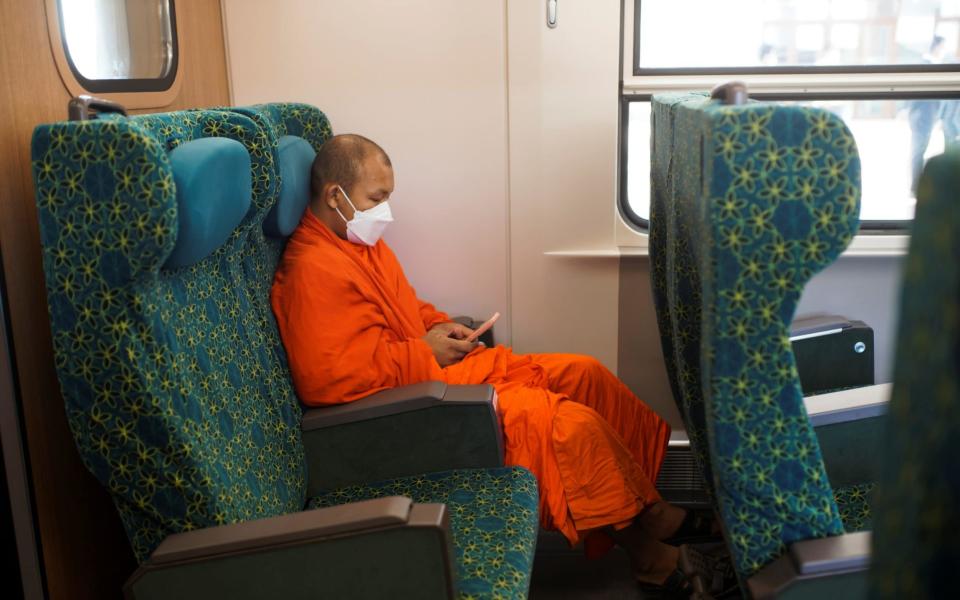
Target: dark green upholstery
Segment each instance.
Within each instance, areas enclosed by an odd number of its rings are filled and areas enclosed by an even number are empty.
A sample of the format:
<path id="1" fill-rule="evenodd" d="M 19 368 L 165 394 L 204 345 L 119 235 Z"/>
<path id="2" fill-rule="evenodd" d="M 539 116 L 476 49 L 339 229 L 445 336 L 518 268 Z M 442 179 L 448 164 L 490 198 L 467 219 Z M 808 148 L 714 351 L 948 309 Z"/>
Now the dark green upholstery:
<path id="1" fill-rule="evenodd" d="M 702 475 L 705 489 L 713 497 L 713 470 L 709 459 L 706 418 L 700 382 L 700 308 L 702 304 L 699 280 L 700 272 L 695 263 L 693 240 L 698 239 L 701 233 L 692 229 L 699 223 L 682 220 L 680 198 L 693 198 L 698 193 L 694 186 L 699 182 L 691 174 L 679 174 L 679 169 L 690 169 L 691 162 L 676 161 L 677 156 L 690 156 L 699 149 L 684 146 L 690 141 L 675 135 L 673 105 L 676 100 L 659 97 L 653 105 L 653 149 L 651 160 L 650 254 L 652 287 L 664 359 L 673 395 L 683 419 L 693 455 Z"/>
<path id="2" fill-rule="evenodd" d="M 224 109 L 246 116 L 255 122 L 265 134 L 263 152 L 270 155 L 272 164 L 277 165 L 280 141 L 283 136 L 298 136 L 308 141 L 315 151 L 333 134 L 329 120 L 323 112 L 310 105 L 294 103 L 273 103 L 252 106 Z M 287 367 L 285 352 L 279 338 L 269 300 L 269 291 L 273 281 L 273 277 L 287 239 L 267 236 L 262 230 L 256 233 L 257 242 L 253 250 L 253 255 L 245 261 L 252 287 L 251 292 L 258 301 L 257 310 L 264 312 L 272 323 L 278 338 L 276 349 L 281 354 L 284 367 Z M 282 184 L 279 168 L 274 167 L 270 180 L 275 183 L 278 195 Z M 271 200 L 271 210 L 276 199 Z"/>
<path id="3" fill-rule="evenodd" d="M 32 151 L 46 282 L 57 370 L 70 424 L 84 463 L 112 494 L 138 558 L 142 560 L 170 533 L 301 510 L 305 501 L 305 462 L 299 428 L 300 411 L 285 369 L 276 358 L 277 334 L 262 312 L 250 310 L 255 304 L 239 257 L 247 253 L 274 192 L 272 156 L 259 150 L 267 138 L 249 118 L 224 112 L 192 111 L 147 117 L 40 125 L 35 132 Z M 237 140 L 249 150 L 254 178 L 253 207 L 221 248 L 191 267 L 169 270 L 160 268 L 176 242 L 178 213 L 175 187 L 167 151 L 189 140 L 217 135 Z"/>
<path id="4" fill-rule="evenodd" d="M 530 569 L 538 527 L 537 496 L 537 482 L 530 472 L 516 467 L 505 467 L 497 469 L 477 469 L 449 471 L 333 490 L 309 500 L 311 509 L 355 501 L 397 495 L 410 497 L 416 502 L 443 502 L 448 506 L 458 569 L 458 590 L 460 599 L 499 598 L 525 598 L 528 589 Z"/>
<path id="5" fill-rule="evenodd" d="M 865 483 L 834 487 L 834 496 L 844 528 L 845 532 L 867 531 L 872 529 L 872 513 L 871 504 L 876 488 L 876 483 Z"/>
<path id="6" fill-rule="evenodd" d="M 319 110 L 303 105 L 280 104 L 233 110 L 208 110 L 42 125 L 33 134 L 33 163 L 56 365 L 71 427 L 83 461 L 111 493 L 139 561 L 144 561 L 169 534 L 304 510 L 307 470 L 300 428 L 302 410 L 293 392 L 284 352 L 269 303 L 269 289 L 285 240 L 265 236 L 262 225 L 279 194 L 278 141 L 281 135 L 303 136 L 316 149 L 331 135 L 329 123 Z M 449 503 L 462 580 L 460 597 L 524 597 L 528 588 L 537 528 L 537 491 L 534 477 L 521 468 L 452 471 L 380 483 L 356 491 L 356 498 L 388 489 L 407 492 L 419 502 Z M 236 139 L 249 155 L 250 191 L 238 193 L 237 203 L 247 202 L 247 211 L 220 247 L 188 267 L 170 269 L 163 266 L 176 244 L 180 214 L 170 152 L 193 140 L 212 137 Z M 340 490 L 312 500 L 310 506 L 349 501 L 349 491 Z"/>
<path id="7" fill-rule="evenodd" d="M 791 542 L 844 533 L 841 513 L 827 477 L 816 436 L 808 421 L 789 339 L 789 326 L 804 284 L 842 252 L 858 229 L 860 166 L 854 139 L 839 117 L 819 109 L 753 103 L 727 107 L 698 94 L 655 96 L 653 103 L 653 191 L 651 245 L 653 282 L 664 351 L 673 388 L 698 459 L 714 486 L 713 491 L 737 571 L 744 579 L 780 555 Z M 852 523 L 865 514 L 852 503 L 861 496 L 857 489 L 837 490 Z"/>
<path id="8" fill-rule="evenodd" d="M 960 563 L 960 471 L 956 466 L 960 445 L 960 246 L 960 151 L 955 149 L 929 160 L 918 185 L 918 203 L 902 285 L 894 380 L 877 500 L 871 574 L 871 598 L 945 598 L 957 596 L 957 567 Z"/>

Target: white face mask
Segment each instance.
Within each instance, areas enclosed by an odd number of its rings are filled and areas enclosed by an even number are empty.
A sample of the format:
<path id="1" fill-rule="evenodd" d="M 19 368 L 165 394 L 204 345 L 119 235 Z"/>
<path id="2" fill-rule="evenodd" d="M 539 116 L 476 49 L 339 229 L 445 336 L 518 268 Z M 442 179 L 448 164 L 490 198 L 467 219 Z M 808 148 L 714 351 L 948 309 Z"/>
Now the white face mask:
<path id="1" fill-rule="evenodd" d="M 334 208 L 346 223 L 347 237 L 350 242 L 357 244 L 363 244 L 373 247 L 382 236 L 389 223 L 393 222 L 391 211 L 387 201 L 383 201 L 370 209 L 363 211 L 357 209 L 341 186 L 337 185 L 340 191 L 354 210 L 354 217 L 348 221 L 337 207 Z"/>

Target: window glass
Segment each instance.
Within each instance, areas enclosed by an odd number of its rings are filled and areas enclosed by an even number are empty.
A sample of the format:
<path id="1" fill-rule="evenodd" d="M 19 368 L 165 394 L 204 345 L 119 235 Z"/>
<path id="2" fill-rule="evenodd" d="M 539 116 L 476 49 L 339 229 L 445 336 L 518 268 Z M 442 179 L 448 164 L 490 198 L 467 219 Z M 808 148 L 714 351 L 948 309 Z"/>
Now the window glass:
<path id="1" fill-rule="evenodd" d="M 957 63 L 960 40 L 960 3 L 956 0 L 724 0 L 644 0 L 638 3 L 638 68 L 643 69 L 767 68 L 800 67 L 843 67 L 893 65 L 922 65 Z"/>
<path id="2" fill-rule="evenodd" d="M 628 122 L 627 126 L 626 183 L 626 204 L 634 216 L 645 221 L 649 220 L 651 188 L 650 178 L 651 160 L 650 148 L 651 142 L 651 103 L 644 101 L 629 102 L 627 116 Z"/>
<path id="3" fill-rule="evenodd" d="M 946 147 L 960 141 L 960 100 L 919 100 L 885 99 L 881 100 L 821 100 L 798 102 L 830 110 L 843 118 L 856 140 L 861 161 L 862 179 L 861 219 L 866 227 L 879 222 L 906 221 L 913 218 L 915 203 L 915 178 L 927 158 L 943 152 Z M 630 102 L 628 111 L 627 168 L 626 204 L 641 219 L 649 219 L 650 189 L 650 102 Z"/>
<path id="4" fill-rule="evenodd" d="M 58 0 L 62 30 L 66 53 L 78 77 L 89 81 L 110 80 L 153 80 L 164 79 L 170 74 L 174 61 L 174 39 L 169 0 Z"/>

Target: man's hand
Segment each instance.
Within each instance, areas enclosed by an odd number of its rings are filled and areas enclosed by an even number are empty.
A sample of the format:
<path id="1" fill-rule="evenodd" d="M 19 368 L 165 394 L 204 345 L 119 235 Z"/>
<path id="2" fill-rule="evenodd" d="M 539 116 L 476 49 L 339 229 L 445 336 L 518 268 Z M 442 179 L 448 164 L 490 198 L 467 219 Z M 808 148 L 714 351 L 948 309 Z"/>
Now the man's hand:
<path id="1" fill-rule="evenodd" d="M 431 332 L 438 331 L 449 337 L 459 340 L 463 340 L 470 336 L 473 332 L 473 330 L 457 322 L 450 321 L 436 324 L 429 331 Z"/>
<path id="2" fill-rule="evenodd" d="M 478 342 L 469 342 L 452 337 L 442 329 L 435 326 L 422 338 L 430 347 L 437 361 L 442 368 L 456 363 L 478 346 Z M 467 331 L 469 336 L 469 329 L 459 325 L 458 326 Z M 441 325 L 450 325 L 448 322 Z"/>

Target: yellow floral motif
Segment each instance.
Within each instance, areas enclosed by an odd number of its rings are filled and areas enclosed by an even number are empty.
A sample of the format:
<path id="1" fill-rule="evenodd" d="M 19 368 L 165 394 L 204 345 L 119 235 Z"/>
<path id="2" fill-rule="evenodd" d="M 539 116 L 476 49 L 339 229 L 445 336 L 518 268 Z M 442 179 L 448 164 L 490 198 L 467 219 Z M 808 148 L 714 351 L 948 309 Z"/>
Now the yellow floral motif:
<path id="1" fill-rule="evenodd" d="M 305 503 L 305 465 L 299 425 L 300 408 L 294 396 L 268 298 L 273 271 L 282 251 L 282 240 L 265 239 L 259 225 L 276 198 L 278 177 L 274 159 L 280 134 L 303 135 L 316 148 L 331 135 L 329 123 L 319 110 L 301 105 L 272 105 L 233 111 L 197 111 L 40 126 L 35 134 L 32 154 L 56 359 L 69 421 L 85 464 L 112 494 L 137 557 L 144 559 L 168 534 L 302 510 Z M 525 598 L 537 525 L 537 489 L 531 474 L 518 468 L 478 473 L 451 472 L 450 479 L 397 481 L 401 493 L 422 494 L 426 502 L 441 501 L 455 490 L 468 490 L 477 497 L 450 502 L 456 543 L 474 543 L 474 582 L 461 570 L 460 596 Z M 169 271 L 162 264 L 174 245 L 176 228 L 175 185 L 165 153 L 189 141 L 204 136 L 225 136 L 243 143 L 251 156 L 254 209 L 217 252 L 189 267 Z M 363 486 L 335 493 L 333 503 L 348 502 Z"/>
<path id="2" fill-rule="evenodd" d="M 859 162 L 850 132 L 835 115 L 818 109 L 755 104 L 733 107 L 716 105 L 698 95 L 684 95 L 653 99 L 654 138 L 658 140 L 652 165 L 651 250 L 653 288 L 667 372 L 709 492 L 711 480 L 722 481 L 720 507 L 738 572 L 746 578 L 784 551 L 788 542 L 842 532 L 850 512 L 836 509 L 842 489 L 831 490 L 813 433 L 803 417 L 802 399 L 788 334 L 789 323 L 804 283 L 839 254 L 857 229 L 859 206 Z M 722 431 L 720 438 L 707 434 Z"/>

